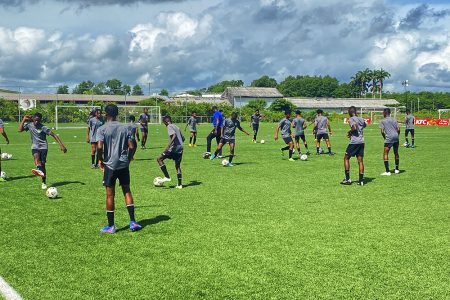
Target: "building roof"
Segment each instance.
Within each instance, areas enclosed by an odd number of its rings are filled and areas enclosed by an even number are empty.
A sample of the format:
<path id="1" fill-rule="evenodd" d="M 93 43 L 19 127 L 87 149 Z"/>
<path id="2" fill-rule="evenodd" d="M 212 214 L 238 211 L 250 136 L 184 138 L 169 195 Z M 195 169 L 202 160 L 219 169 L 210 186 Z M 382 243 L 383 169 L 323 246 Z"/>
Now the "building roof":
<path id="1" fill-rule="evenodd" d="M 19 99 L 34 99 L 38 101 L 76 101 L 80 102 L 101 101 L 124 102 L 136 103 L 142 100 L 150 98 L 150 96 L 141 96 L 121 95 L 97 95 L 75 94 L 55 94 L 33 93 L 16 93 L 16 94 L 0 92 L 0 98 L 7 100 L 17 101 Z M 167 100 L 167 97 L 161 96 L 151 96 L 152 97 L 157 97 L 163 100 Z"/>
<path id="2" fill-rule="evenodd" d="M 377 109 L 383 109 L 390 106 L 394 106 L 400 103 L 393 99 L 372 99 L 350 98 L 285 98 L 293 103 L 296 107 L 301 108 L 311 108 L 316 109 L 320 108 L 324 109 L 343 108 L 347 108 L 351 106 L 354 106 L 358 108 Z"/>
<path id="3" fill-rule="evenodd" d="M 282 98 L 283 96 L 276 88 L 272 88 L 250 87 L 227 87 L 222 96 L 222 98 L 226 98 L 230 100 L 236 97 L 259 98 Z"/>

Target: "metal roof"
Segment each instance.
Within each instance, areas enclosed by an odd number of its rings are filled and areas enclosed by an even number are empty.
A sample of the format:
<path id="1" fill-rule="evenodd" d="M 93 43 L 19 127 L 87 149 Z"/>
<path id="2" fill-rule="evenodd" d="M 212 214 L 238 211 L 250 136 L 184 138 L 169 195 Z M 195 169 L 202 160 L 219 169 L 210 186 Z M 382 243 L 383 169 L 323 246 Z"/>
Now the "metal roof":
<path id="1" fill-rule="evenodd" d="M 238 97 L 243 97 L 264 98 L 282 98 L 283 96 L 276 88 L 272 88 L 250 87 L 228 87 L 226 89 L 222 95 L 222 98 L 233 99 L 231 98 Z"/>
<path id="2" fill-rule="evenodd" d="M 358 108 L 378 109 L 382 109 L 390 106 L 394 106 L 400 103 L 393 99 L 372 99 L 350 98 L 285 98 L 292 102 L 296 107 L 301 108 L 318 108 L 328 109 L 335 108 L 347 108 L 351 106 L 354 106 Z"/>

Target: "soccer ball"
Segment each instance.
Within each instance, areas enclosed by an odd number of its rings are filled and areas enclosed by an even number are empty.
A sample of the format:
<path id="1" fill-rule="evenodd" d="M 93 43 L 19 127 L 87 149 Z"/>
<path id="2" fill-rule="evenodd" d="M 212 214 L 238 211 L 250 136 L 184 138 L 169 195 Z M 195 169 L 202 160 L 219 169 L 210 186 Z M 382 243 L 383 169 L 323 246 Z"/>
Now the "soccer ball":
<path id="1" fill-rule="evenodd" d="M 261 142 L 259 143 L 264 144 L 265 142 L 265 140 L 261 140 Z"/>
<path id="2" fill-rule="evenodd" d="M 57 197 L 58 196 L 58 192 L 56 188 L 55 187 L 51 187 L 47 189 L 46 194 L 47 197 L 53 199 Z"/>
<path id="3" fill-rule="evenodd" d="M 408 147 L 409 146 L 408 142 L 405 142 L 404 145 L 404 147 Z"/>
<path id="4" fill-rule="evenodd" d="M 209 152 L 205 152 L 203 155 L 204 160 L 205 159 L 209 159 L 211 155 Z"/>
<path id="5" fill-rule="evenodd" d="M 162 179 L 164 179 L 160 177 L 156 177 L 153 181 L 153 183 L 155 187 L 159 187 L 163 186 L 163 182 Z"/>
<path id="6" fill-rule="evenodd" d="M 13 155 L 12 154 L 8 154 L 7 156 L 7 160 L 11 160 L 13 157 Z"/>
<path id="7" fill-rule="evenodd" d="M 224 167 L 228 166 L 229 162 L 227 159 L 223 159 L 225 160 L 222 160 L 222 164 Z"/>
<path id="8" fill-rule="evenodd" d="M 308 158 L 308 156 L 306 154 L 302 154 L 300 157 L 300 158 L 302 161 L 306 161 Z"/>
<path id="9" fill-rule="evenodd" d="M 319 150 L 319 153 L 322 154 L 324 153 L 324 149 L 322 146 Z"/>
<path id="10" fill-rule="evenodd" d="M 11 155 L 7 153 L 2 153 L 1 155 L 1 159 L 4 160 L 8 160 L 12 158 L 12 155 Z"/>
<path id="11" fill-rule="evenodd" d="M 0 176 L 1 178 L 6 179 L 7 179 L 7 175 L 6 172 L 2 171 L 1 170 Z"/>

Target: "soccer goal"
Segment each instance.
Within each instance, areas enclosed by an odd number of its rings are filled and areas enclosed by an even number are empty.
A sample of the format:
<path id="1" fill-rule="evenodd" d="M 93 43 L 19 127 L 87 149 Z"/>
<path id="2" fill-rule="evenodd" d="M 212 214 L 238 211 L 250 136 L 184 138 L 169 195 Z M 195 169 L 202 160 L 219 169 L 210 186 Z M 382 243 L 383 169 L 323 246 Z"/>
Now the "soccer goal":
<path id="1" fill-rule="evenodd" d="M 71 129 L 86 128 L 89 118 L 90 114 L 94 108 L 101 108 L 100 106 L 84 105 L 73 106 L 63 105 L 57 105 L 55 108 L 55 116 L 54 121 L 56 130 L 61 129 Z"/>
<path id="2" fill-rule="evenodd" d="M 450 109 L 438 109 L 439 117 L 440 120 L 443 116 L 449 116 L 448 112 L 450 112 Z"/>
<path id="3" fill-rule="evenodd" d="M 161 118 L 160 107 L 158 106 L 140 106 L 120 105 L 118 106 L 119 110 L 119 114 L 118 119 L 120 122 L 127 123 L 128 121 L 128 117 L 131 115 L 135 116 L 136 120 L 137 121 L 138 121 L 140 116 L 143 112 L 144 108 L 147 108 L 150 118 L 148 123 L 151 124 L 161 124 Z"/>

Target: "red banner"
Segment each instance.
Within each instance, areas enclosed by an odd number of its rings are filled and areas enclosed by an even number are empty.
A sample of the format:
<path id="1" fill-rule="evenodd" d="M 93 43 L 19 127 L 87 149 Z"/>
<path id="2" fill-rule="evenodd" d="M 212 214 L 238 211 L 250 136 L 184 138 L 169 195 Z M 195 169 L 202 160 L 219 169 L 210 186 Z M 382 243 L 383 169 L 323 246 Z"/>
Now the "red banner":
<path id="1" fill-rule="evenodd" d="M 367 125 L 371 125 L 372 124 L 372 120 L 369 118 L 363 118 L 365 121 Z M 347 117 L 345 118 L 344 119 L 344 123 L 347 124 L 349 123 L 349 118 Z"/>
<path id="2" fill-rule="evenodd" d="M 449 119 L 442 119 L 424 118 L 415 118 L 415 125 L 420 126 L 449 126 Z"/>

